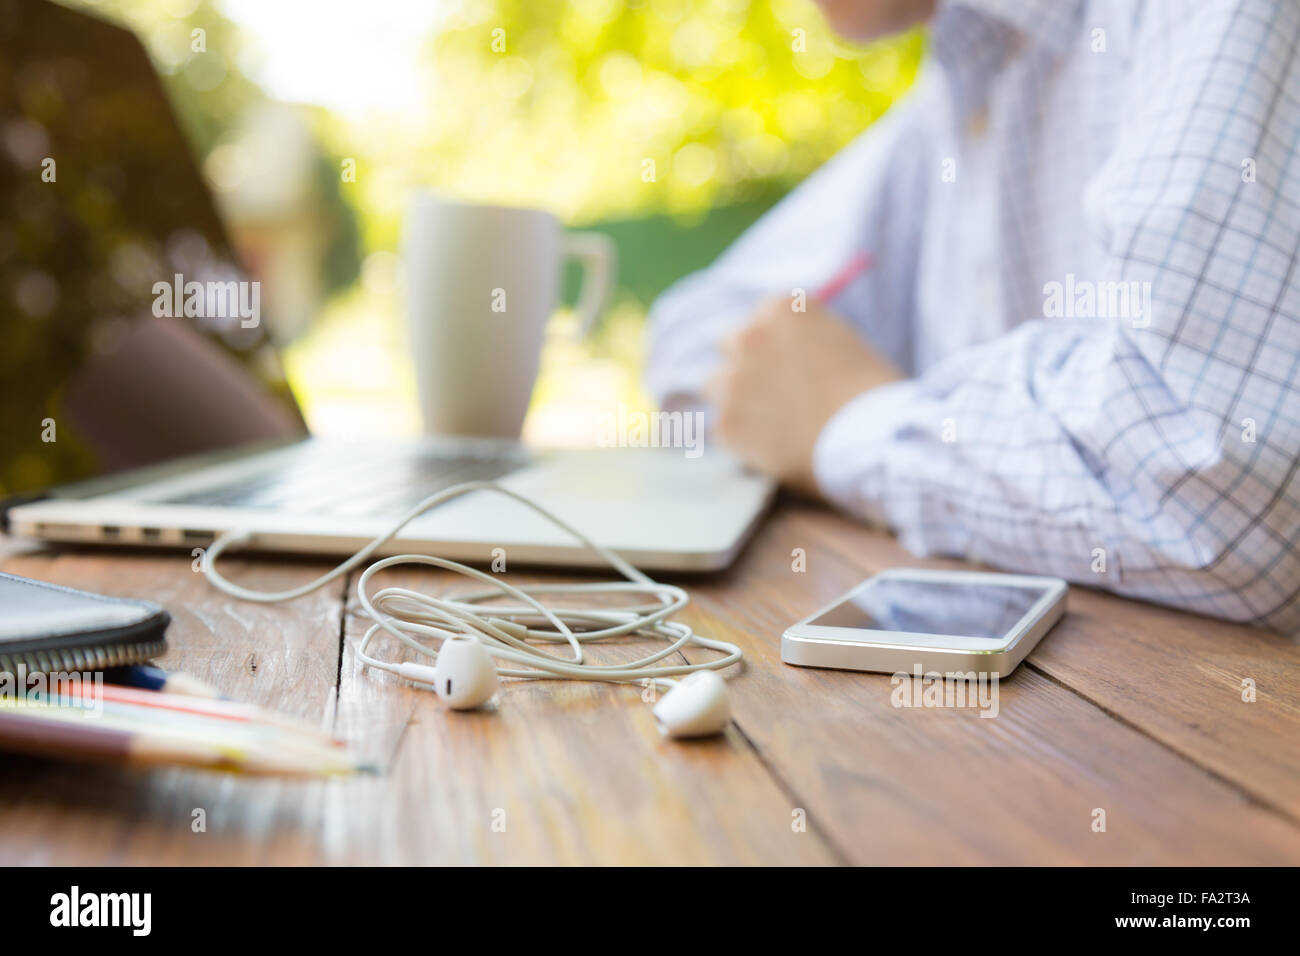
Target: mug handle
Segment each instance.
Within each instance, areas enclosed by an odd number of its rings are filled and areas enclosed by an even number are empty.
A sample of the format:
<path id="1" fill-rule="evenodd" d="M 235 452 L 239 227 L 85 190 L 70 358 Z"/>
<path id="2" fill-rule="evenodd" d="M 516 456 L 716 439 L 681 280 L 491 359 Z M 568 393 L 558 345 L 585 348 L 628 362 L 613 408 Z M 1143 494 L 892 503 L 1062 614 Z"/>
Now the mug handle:
<path id="1" fill-rule="evenodd" d="M 596 322 L 607 306 L 613 283 L 616 261 L 616 249 L 611 239 L 602 233 L 588 232 L 565 233 L 563 249 L 566 258 L 576 259 L 583 265 L 584 277 L 575 308 L 579 321 L 580 335 L 584 337 L 590 333 Z"/>

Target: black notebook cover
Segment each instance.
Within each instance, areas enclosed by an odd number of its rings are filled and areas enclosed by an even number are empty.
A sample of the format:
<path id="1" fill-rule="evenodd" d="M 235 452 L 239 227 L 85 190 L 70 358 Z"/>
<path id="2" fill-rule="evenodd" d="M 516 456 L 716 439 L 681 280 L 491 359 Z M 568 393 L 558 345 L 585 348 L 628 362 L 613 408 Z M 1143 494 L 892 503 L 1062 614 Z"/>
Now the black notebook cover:
<path id="1" fill-rule="evenodd" d="M 0 572 L 0 671 L 15 672 L 20 663 L 32 672 L 100 670 L 107 667 L 144 662 L 165 650 L 165 631 L 171 619 L 167 611 L 152 602 L 99 595 Z"/>

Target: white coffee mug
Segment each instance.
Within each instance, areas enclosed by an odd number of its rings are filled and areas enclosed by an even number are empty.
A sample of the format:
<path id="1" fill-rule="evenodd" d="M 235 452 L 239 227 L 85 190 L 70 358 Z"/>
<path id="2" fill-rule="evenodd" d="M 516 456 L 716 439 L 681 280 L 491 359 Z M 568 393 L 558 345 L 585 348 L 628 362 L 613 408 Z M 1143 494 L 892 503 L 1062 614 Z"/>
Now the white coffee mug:
<path id="1" fill-rule="evenodd" d="M 553 215 L 541 210 L 470 204 L 423 192 L 414 199 L 408 214 L 404 247 L 408 326 L 424 429 L 431 434 L 519 438 L 536 378 L 546 323 L 556 307 L 564 261 L 573 257 L 584 264 L 584 279 L 576 307 L 580 328 L 585 336 L 604 309 L 612 286 L 615 265 L 614 246 L 607 236 L 595 233 L 566 233 Z"/>

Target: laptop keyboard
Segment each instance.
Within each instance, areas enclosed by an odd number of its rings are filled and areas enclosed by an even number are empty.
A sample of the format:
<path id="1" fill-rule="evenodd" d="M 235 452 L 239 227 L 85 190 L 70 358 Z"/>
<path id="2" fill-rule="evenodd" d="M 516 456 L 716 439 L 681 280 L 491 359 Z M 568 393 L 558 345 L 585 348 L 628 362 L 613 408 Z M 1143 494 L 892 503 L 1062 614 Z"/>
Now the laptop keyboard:
<path id="1" fill-rule="evenodd" d="M 399 515 L 435 492 L 463 482 L 498 479 L 529 463 L 530 459 L 522 449 L 430 452 L 401 449 L 378 451 L 369 447 L 363 451 L 333 447 L 308 447 L 263 471 L 229 483 L 161 499 L 163 503 L 185 504 L 271 510 L 297 514 L 364 515 Z"/>

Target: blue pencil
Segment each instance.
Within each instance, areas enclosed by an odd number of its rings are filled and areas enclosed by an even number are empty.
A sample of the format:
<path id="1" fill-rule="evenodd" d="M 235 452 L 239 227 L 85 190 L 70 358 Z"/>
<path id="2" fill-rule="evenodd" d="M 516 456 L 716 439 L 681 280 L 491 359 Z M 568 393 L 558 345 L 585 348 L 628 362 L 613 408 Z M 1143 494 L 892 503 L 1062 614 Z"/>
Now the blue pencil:
<path id="1" fill-rule="evenodd" d="M 189 696 L 219 699 L 229 699 L 214 688 L 198 679 L 182 673 L 169 673 L 154 665 L 132 665 L 104 669 L 104 681 L 108 683 L 148 690 L 180 694 Z"/>

